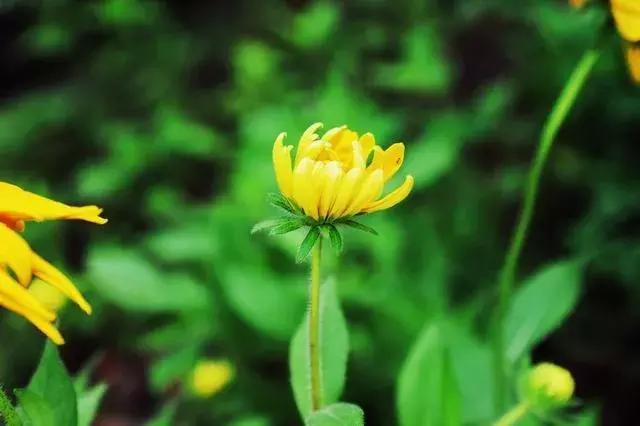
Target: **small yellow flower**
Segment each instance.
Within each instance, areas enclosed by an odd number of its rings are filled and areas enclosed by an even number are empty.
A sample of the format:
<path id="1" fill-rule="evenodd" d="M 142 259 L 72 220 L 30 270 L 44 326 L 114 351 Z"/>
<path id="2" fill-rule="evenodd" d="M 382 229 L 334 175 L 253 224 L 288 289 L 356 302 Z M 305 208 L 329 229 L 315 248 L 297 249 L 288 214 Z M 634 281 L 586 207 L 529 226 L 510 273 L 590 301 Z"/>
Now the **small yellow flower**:
<path id="1" fill-rule="evenodd" d="M 91 307 L 74 285 L 66 276 L 45 260 L 32 251 L 27 242 L 15 231 L 23 230 L 25 221 L 39 221 L 53 219 L 78 219 L 101 224 L 107 220 L 99 216 L 101 210 L 95 206 L 73 207 L 62 204 L 23 190 L 11 184 L 0 182 L 0 305 L 24 317 L 51 339 L 55 344 L 63 344 L 64 340 L 52 322 L 56 319 L 55 310 L 38 300 L 37 293 L 28 290 L 35 276 L 74 301 L 86 314 L 91 314 Z"/>
<path id="2" fill-rule="evenodd" d="M 524 386 L 524 396 L 534 408 L 546 409 L 559 407 L 565 405 L 573 396 L 575 385 L 573 378 L 568 370 L 551 363 L 542 363 L 533 367 L 525 377 Z"/>
<path id="3" fill-rule="evenodd" d="M 323 124 L 315 123 L 306 130 L 300 138 L 294 160 L 291 155 L 294 146 L 283 144 L 286 133 L 281 133 L 276 139 L 273 149 L 273 161 L 277 181 L 281 194 L 303 211 L 305 215 L 320 223 L 364 213 L 371 213 L 393 207 L 408 196 L 413 186 L 413 177 L 407 176 L 403 184 L 387 195 L 381 198 L 385 182 L 389 181 L 400 168 L 404 158 L 404 144 L 396 143 L 384 150 L 376 144 L 374 136 L 369 132 L 361 136 L 345 126 L 337 127 L 329 130 L 321 138 L 316 132 Z"/>
<path id="4" fill-rule="evenodd" d="M 230 362 L 226 360 L 206 359 L 198 362 L 191 373 L 190 378 L 190 389 L 195 396 L 202 398 L 208 398 L 218 393 L 225 388 L 232 379 L 234 374 L 233 368 Z"/>

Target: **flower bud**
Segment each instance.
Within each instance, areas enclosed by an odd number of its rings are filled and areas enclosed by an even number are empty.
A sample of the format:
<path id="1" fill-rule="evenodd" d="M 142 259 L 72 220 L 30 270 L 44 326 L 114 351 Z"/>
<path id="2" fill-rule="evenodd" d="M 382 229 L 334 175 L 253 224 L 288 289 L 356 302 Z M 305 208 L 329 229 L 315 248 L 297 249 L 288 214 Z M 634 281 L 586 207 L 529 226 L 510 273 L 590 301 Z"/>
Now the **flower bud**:
<path id="1" fill-rule="evenodd" d="M 192 371 L 190 378 L 190 389 L 193 395 L 202 398 L 208 398 L 218 393 L 227 386 L 232 379 L 234 374 L 232 364 L 226 360 L 205 359 L 198 362 Z"/>
<path id="2" fill-rule="evenodd" d="M 568 403 L 572 396 L 575 388 L 575 384 L 573 378 L 568 370 L 550 363 L 542 363 L 533 367 L 525 376 L 523 382 L 523 396 L 531 405 L 535 409 L 546 410 L 560 407 Z"/>

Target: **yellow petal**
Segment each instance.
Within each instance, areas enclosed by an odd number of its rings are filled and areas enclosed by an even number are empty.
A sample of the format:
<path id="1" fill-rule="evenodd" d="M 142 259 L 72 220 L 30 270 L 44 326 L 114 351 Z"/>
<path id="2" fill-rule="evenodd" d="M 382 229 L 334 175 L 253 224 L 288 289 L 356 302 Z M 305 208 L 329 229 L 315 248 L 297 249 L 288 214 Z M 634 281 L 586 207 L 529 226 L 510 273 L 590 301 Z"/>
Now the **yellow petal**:
<path id="1" fill-rule="evenodd" d="M 0 271 L 0 295 L 5 299 L 34 313 L 48 321 L 53 321 L 56 317 L 55 313 L 43 307 L 33 295 L 25 288 L 12 279 L 6 272 Z"/>
<path id="2" fill-rule="evenodd" d="M 374 157 L 370 166 L 371 169 L 383 168 L 384 173 L 384 181 L 386 182 L 392 178 L 402 165 L 404 158 L 404 154 L 405 148 L 403 143 L 395 143 L 389 147 L 386 151 L 382 151 L 379 147 L 374 147 Z"/>
<path id="3" fill-rule="evenodd" d="M 336 131 L 330 134 L 328 132 L 322 138 L 331 144 L 333 150 L 337 155 L 339 160 L 342 164 L 342 167 L 346 170 L 352 168 L 353 148 L 353 142 L 358 140 L 358 134 L 344 126 L 342 126 Z"/>
<path id="4" fill-rule="evenodd" d="M 382 170 L 378 169 L 371 173 L 363 182 L 359 193 L 353 200 L 344 212 L 343 216 L 350 216 L 360 212 L 365 205 L 367 205 L 376 199 L 380 197 L 384 183 Z"/>
<path id="5" fill-rule="evenodd" d="M 20 283 L 25 287 L 31 280 L 32 275 L 31 260 L 31 250 L 28 244 L 23 240 L 21 236 L 0 222 L 0 266 L 7 265 L 15 275 Z"/>
<path id="6" fill-rule="evenodd" d="M 373 134 L 371 133 L 366 133 L 360 137 L 359 141 L 362 148 L 363 155 L 366 161 L 370 154 L 372 149 L 376 146 L 375 138 Z"/>
<path id="7" fill-rule="evenodd" d="M 334 161 L 328 163 L 325 167 L 325 185 L 320 199 L 319 208 L 319 216 L 323 218 L 327 217 L 335 201 L 344 173 L 338 162 Z"/>
<path id="8" fill-rule="evenodd" d="M 313 124 L 304 132 L 299 141 L 295 161 L 295 166 L 297 166 L 302 159 L 306 150 L 310 144 L 319 138 L 319 135 L 315 132 L 324 125 L 320 122 L 318 122 Z"/>
<path id="9" fill-rule="evenodd" d="M 383 198 L 370 204 L 361 210 L 364 212 L 369 213 L 390 208 L 404 200 L 409 194 L 413 186 L 414 181 L 412 176 L 407 176 L 403 184 Z"/>
<path id="10" fill-rule="evenodd" d="M 317 198 L 311 178 L 312 173 L 316 162 L 304 157 L 296 167 L 293 178 L 293 198 L 297 205 L 302 208 L 305 214 L 314 218 L 317 219 L 317 204 L 315 201 Z"/>
<path id="11" fill-rule="evenodd" d="M 357 140 L 352 141 L 352 167 L 357 168 L 364 169 L 366 165 L 366 157 L 364 156 L 363 149 L 361 143 Z"/>
<path id="12" fill-rule="evenodd" d="M 56 344 L 60 345 L 64 344 L 64 339 L 54 325 L 49 321 L 48 321 L 34 312 L 18 304 L 1 294 L 0 295 L 0 304 L 9 310 L 23 317 L 32 323 L 37 328 Z"/>
<path id="13" fill-rule="evenodd" d="M 633 80 L 636 84 L 640 84 L 640 46 L 628 45 L 626 49 L 626 57 L 630 74 Z"/>
<path id="14" fill-rule="evenodd" d="M 39 221 L 55 219 L 73 219 L 86 221 L 99 224 L 103 224 L 107 222 L 106 218 L 99 217 L 102 210 L 96 206 L 85 206 L 79 207 L 69 206 L 23 190 L 16 186 L 4 182 L 0 182 L 0 220 L 6 218 L 8 224 L 13 227 L 17 221 L 26 220 L 32 220 Z"/>
<path id="15" fill-rule="evenodd" d="M 335 201 L 328 216 L 335 218 L 342 217 L 345 210 L 358 193 L 362 179 L 365 173 L 363 169 L 354 168 L 348 171 L 343 178 Z"/>
<path id="16" fill-rule="evenodd" d="M 291 151 L 294 146 L 284 146 L 283 141 L 286 136 L 286 133 L 281 133 L 276 139 L 274 144 L 272 156 L 273 156 L 273 162 L 277 183 L 282 194 L 289 199 L 292 195 L 292 184 L 293 174 L 291 162 Z"/>
<path id="17" fill-rule="evenodd" d="M 75 302 L 82 310 L 88 314 L 91 314 L 92 310 L 90 305 L 69 279 L 57 269 L 35 253 L 32 253 L 32 264 L 34 274 L 42 280 L 51 285 Z"/>
<path id="18" fill-rule="evenodd" d="M 633 42 L 640 41 L 640 2 L 637 0 L 611 0 L 611 10 L 617 27 L 622 37 L 628 41 Z"/>

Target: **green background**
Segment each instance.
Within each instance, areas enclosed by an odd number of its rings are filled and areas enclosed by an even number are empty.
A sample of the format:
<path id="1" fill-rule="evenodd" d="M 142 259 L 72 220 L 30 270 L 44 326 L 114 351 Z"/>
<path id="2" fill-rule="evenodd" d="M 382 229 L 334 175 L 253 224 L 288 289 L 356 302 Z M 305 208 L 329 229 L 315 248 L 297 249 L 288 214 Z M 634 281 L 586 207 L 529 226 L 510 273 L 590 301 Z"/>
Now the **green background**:
<path id="1" fill-rule="evenodd" d="M 529 164 L 544 119 L 571 70 L 607 18 L 604 8 L 573 12 L 564 1 L 364 1 L 335 2 L 238 0 L 231 2 L 83 1 L 0 1 L 0 179 L 70 204 L 100 204 L 111 222 L 102 227 L 79 223 L 30 224 L 25 234 L 34 249 L 72 276 L 95 308 L 90 318 L 68 305 L 59 324 L 68 342 L 60 352 L 72 373 L 95 361 L 94 380 L 109 384 L 96 424 L 142 424 L 181 394 L 181 381 L 200 357 L 228 358 L 235 366 L 236 378 L 224 392 L 206 401 L 180 395 L 175 425 L 290 425 L 300 423 L 288 379 L 287 346 L 306 309 L 307 267 L 293 263 L 301 232 L 275 238 L 248 233 L 254 223 L 277 214 L 266 202 L 266 193 L 276 190 L 270 152 L 276 135 L 285 130 L 293 144 L 308 125 L 319 120 L 328 128 L 345 123 L 360 133 L 372 131 L 381 145 L 405 141 L 407 158 L 394 186 L 408 173 L 416 177 L 413 193 L 402 205 L 362 220 L 379 231 L 381 236 L 345 231 L 345 250 L 339 257 L 327 248 L 325 268 L 335 279 L 349 329 L 351 350 L 344 399 L 364 408 L 368 425 L 396 425 L 398 408 L 398 377 L 411 348 L 441 333 L 455 342 L 452 358 L 466 358 L 456 372 L 464 424 L 485 424 L 494 417 L 487 333 L 496 299 L 496 280 L 517 214 Z M 535 361 L 548 360 L 569 368 L 576 378 L 579 402 L 603 424 L 626 424 L 637 409 L 634 395 L 640 385 L 638 291 L 640 248 L 639 91 L 628 81 L 622 46 L 610 24 L 603 54 L 560 135 L 544 174 L 540 198 L 518 276 L 522 279 L 567 260 L 584 260 L 579 278 L 564 271 L 548 280 L 547 292 L 520 296 L 522 315 L 554 323 L 522 349 Z M 0 312 L 0 381 L 10 388 L 26 385 L 41 353 L 43 338 L 20 317 Z M 437 363 L 423 374 L 443 374 L 450 369 Z M 427 403 L 447 406 L 435 397 Z"/>

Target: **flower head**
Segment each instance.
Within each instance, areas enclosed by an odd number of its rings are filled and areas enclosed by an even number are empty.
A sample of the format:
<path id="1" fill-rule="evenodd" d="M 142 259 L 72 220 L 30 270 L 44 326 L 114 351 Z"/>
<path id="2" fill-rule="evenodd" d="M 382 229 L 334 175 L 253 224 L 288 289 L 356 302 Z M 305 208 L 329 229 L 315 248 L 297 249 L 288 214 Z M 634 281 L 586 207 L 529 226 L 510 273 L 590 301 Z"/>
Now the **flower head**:
<path id="1" fill-rule="evenodd" d="M 195 396 L 202 398 L 208 398 L 218 393 L 227 386 L 232 379 L 234 374 L 233 368 L 230 362 L 226 360 L 206 359 L 198 362 L 190 374 L 190 389 Z"/>
<path id="2" fill-rule="evenodd" d="M 293 145 L 284 145 L 285 133 L 281 133 L 276 139 L 273 149 L 273 160 L 276 177 L 282 195 L 296 206 L 308 217 L 319 222 L 327 222 L 364 213 L 371 213 L 392 207 L 408 197 L 413 185 L 413 177 L 407 176 L 403 184 L 385 196 L 381 197 L 385 183 L 389 181 L 401 167 L 404 157 L 404 143 L 395 143 L 385 150 L 376 144 L 374 136 L 370 133 L 359 135 L 345 126 L 337 127 L 329 130 L 321 137 L 315 132 L 322 127 L 322 123 L 315 123 L 305 131 L 299 141 L 294 160 L 291 156 Z"/>
<path id="3" fill-rule="evenodd" d="M 568 370 L 551 363 L 542 363 L 533 367 L 524 378 L 523 387 L 523 392 L 524 396 L 533 407 L 544 410 L 555 408 L 565 405 L 572 398 L 575 387 L 573 378 Z"/>
<path id="4" fill-rule="evenodd" d="M 94 206 L 74 207 L 56 202 L 23 190 L 11 184 L 0 182 L 0 305 L 24 317 L 51 339 L 57 345 L 65 342 L 53 323 L 56 317 L 56 312 L 38 299 L 38 292 L 28 290 L 35 277 L 54 288 L 73 301 L 87 314 L 91 314 L 91 307 L 74 285 L 64 274 L 35 253 L 17 231 L 24 229 L 24 222 L 29 220 L 38 221 L 53 219 L 78 219 L 101 224 L 107 220 L 99 216 L 102 210 Z"/>

